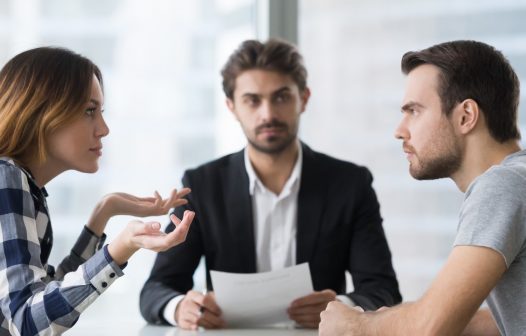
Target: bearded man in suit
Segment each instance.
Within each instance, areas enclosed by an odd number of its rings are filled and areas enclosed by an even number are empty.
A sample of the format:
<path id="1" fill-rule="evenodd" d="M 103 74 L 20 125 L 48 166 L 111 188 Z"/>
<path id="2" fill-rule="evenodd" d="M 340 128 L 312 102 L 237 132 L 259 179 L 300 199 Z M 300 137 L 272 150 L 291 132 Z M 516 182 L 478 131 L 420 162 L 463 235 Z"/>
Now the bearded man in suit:
<path id="1" fill-rule="evenodd" d="M 299 121 L 311 95 L 307 83 L 307 72 L 302 58 L 295 46 L 280 40 L 272 39 L 264 43 L 253 40 L 244 41 L 230 57 L 222 71 L 227 106 L 239 122 L 247 138 L 245 149 L 184 172 L 183 185 L 192 189 L 187 205 L 174 210 L 179 217 L 187 209 L 195 210 L 196 216 L 185 243 L 158 255 L 150 276 L 141 292 L 140 305 L 143 316 L 150 323 L 176 325 L 184 329 L 219 328 L 226 326 L 214 297 L 209 270 L 242 273 L 266 272 L 305 262 L 309 263 L 315 292 L 291 302 L 288 312 L 290 318 L 302 327 L 317 328 L 320 321 L 320 314 L 329 302 L 336 300 L 368 310 L 399 303 L 401 299 L 388 245 L 384 234 L 378 201 L 372 186 L 372 176 L 367 168 L 333 158 L 313 150 L 298 139 Z M 193 274 L 203 255 L 206 261 L 208 294 L 193 291 Z M 354 291 L 347 293 L 345 271 L 352 275 Z"/>

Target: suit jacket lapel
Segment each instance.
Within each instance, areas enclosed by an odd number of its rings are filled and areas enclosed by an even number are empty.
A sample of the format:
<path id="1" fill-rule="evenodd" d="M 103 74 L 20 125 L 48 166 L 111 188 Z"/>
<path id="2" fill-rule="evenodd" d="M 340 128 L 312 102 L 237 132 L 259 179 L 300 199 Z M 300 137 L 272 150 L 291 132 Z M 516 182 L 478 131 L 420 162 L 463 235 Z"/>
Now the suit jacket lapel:
<path id="1" fill-rule="evenodd" d="M 309 147 L 302 143 L 303 155 L 303 159 L 300 189 L 298 196 L 297 235 L 297 253 L 296 258 L 297 264 L 309 261 L 315 250 L 318 235 L 321 223 L 321 217 L 325 208 L 326 196 L 326 188 L 325 183 L 321 178 L 319 159 L 314 151 L 312 151 Z"/>
<path id="2" fill-rule="evenodd" d="M 228 169 L 224 172 L 225 176 L 225 195 L 229 209 L 224 209 L 227 216 L 227 223 L 231 237 L 227 237 L 239 248 L 239 259 L 241 263 L 239 266 L 239 272 L 251 273 L 256 272 L 256 268 L 257 262 L 256 258 L 254 228 L 251 198 L 249 192 L 249 182 L 245 167 L 244 158 L 244 150 L 232 155 Z"/>

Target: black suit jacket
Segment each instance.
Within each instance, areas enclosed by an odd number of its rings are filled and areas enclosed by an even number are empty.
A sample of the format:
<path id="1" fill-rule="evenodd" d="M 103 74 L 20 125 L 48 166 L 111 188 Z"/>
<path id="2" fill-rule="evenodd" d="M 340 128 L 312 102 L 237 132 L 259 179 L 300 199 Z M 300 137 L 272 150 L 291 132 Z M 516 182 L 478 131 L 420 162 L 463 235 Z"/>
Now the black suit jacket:
<path id="1" fill-rule="evenodd" d="M 332 289 L 339 294 L 346 294 L 357 304 L 366 309 L 375 309 L 381 306 L 391 306 L 401 301 L 397 279 L 391 263 L 391 255 L 384 233 L 377 198 L 372 186 L 372 176 L 367 169 L 314 151 L 302 143 L 303 161 L 297 212 L 297 263 L 309 262 L 314 290 Z M 175 209 L 175 214 L 181 217 L 185 209 L 195 210 L 196 216 L 184 243 L 158 255 L 149 278 L 141 291 L 140 306 L 143 317 L 150 323 L 166 323 L 161 313 L 168 301 L 177 295 L 184 294 L 193 287 L 193 274 L 202 256 L 205 256 L 208 288 L 212 289 L 209 270 L 243 273 L 256 273 L 256 255 L 251 197 L 249 193 L 249 182 L 244 163 L 244 152 L 240 151 L 185 172 L 183 179 L 183 185 L 192 189 L 187 206 Z M 346 293 L 345 270 L 351 273 L 355 290 L 351 293 Z M 166 231 L 171 231 L 174 227 L 170 225 Z"/>

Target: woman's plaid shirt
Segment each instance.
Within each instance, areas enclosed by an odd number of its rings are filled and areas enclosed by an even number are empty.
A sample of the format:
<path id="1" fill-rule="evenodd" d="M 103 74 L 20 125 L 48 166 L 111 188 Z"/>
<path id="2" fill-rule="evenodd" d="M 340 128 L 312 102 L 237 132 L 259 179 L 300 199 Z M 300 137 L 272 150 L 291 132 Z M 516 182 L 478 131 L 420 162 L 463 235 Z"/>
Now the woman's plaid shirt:
<path id="1" fill-rule="evenodd" d="M 46 201 L 47 191 L 38 187 L 30 174 L 9 158 L 0 158 L 0 308 L 0 335 L 56 335 L 64 332 L 74 325 L 83 311 L 122 274 L 121 268 L 113 262 L 107 251 L 107 247 L 102 248 L 105 236 L 98 238 L 85 226 L 70 253 L 56 268 L 47 264 L 53 241 L 52 230 Z"/>

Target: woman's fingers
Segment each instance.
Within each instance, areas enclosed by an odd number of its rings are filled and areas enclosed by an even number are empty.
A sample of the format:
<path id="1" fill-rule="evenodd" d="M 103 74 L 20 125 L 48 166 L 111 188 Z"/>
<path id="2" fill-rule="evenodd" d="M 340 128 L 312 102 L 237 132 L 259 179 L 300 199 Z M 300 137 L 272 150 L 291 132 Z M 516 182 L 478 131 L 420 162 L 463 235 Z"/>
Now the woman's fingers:
<path id="1" fill-rule="evenodd" d="M 163 251 L 181 243 L 185 240 L 191 223 L 192 223 L 195 213 L 191 211 L 185 211 L 182 220 L 179 220 L 175 215 L 171 215 L 170 217 L 176 226 L 175 230 L 167 234 L 158 230 L 160 230 L 160 224 L 156 222 L 143 223 L 138 221 L 132 222 L 134 226 L 132 239 L 137 246 L 156 251 Z"/>
<path id="2" fill-rule="evenodd" d="M 189 188 L 183 188 L 177 192 L 177 197 L 180 198 L 181 198 L 187 195 L 191 192 L 191 189 Z"/>
<path id="3" fill-rule="evenodd" d="M 164 234 L 161 230 L 160 232 L 161 224 L 158 222 L 148 222 L 144 223 L 139 221 L 133 221 L 131 222 L 132 226 L 132 235 L 134 236 L 151 235 L 157 235 Z"/>
<path id="4" fill-rule="evenodd" d="M 174 230 L 168 234 L 166 238 L 169 240 L 170 244 L 179 244 L 185 240 L 190 226 L 196 214 L 192 211 L 186 210 L 181 221 L 176 216 L 172 214 L 170 217 L 176 226 Z M 176 217 L 173 220 L 172 217 Z"/>

